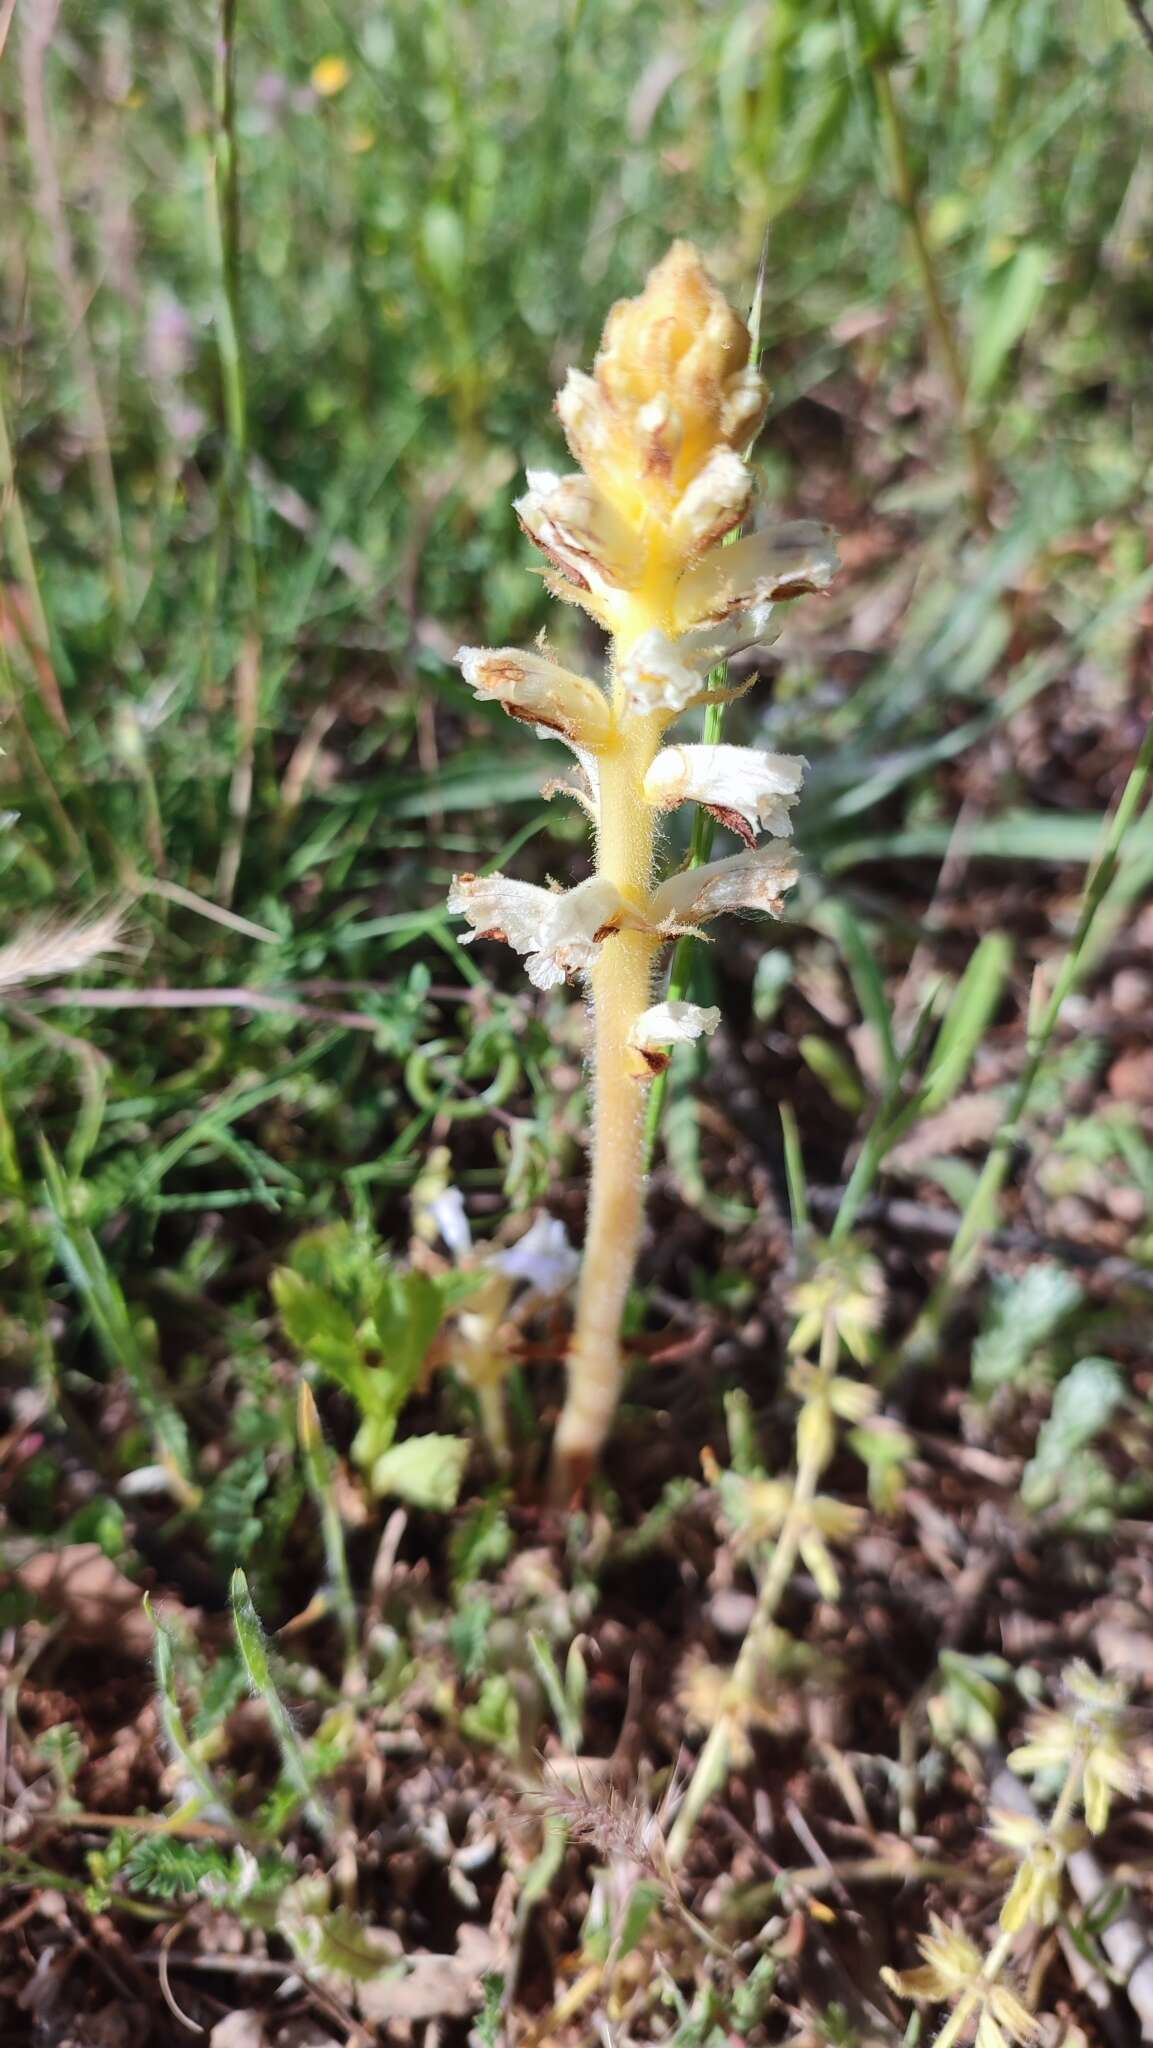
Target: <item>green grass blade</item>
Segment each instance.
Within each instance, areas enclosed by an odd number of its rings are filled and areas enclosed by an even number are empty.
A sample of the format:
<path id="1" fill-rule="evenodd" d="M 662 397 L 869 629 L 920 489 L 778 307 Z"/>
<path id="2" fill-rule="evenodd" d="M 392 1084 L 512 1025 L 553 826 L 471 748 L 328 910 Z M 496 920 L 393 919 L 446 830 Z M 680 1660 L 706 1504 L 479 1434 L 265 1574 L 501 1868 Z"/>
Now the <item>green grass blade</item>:
<path id="1" fill-rule="evenodd" d="M 254 1606 L 244 1572 L 237 1568 L 232 1577 L 230 1597 L 235 1636 L 250 1686 L 266 1707 L 279 1749 L 285 1777 L 301 1801 L 302 1810 L 318 1833 L 327 1839 L 333 1832 L 334 1818 L 313 1788 L 306 1752 L 275 1681 L 265 1636 Z"/>

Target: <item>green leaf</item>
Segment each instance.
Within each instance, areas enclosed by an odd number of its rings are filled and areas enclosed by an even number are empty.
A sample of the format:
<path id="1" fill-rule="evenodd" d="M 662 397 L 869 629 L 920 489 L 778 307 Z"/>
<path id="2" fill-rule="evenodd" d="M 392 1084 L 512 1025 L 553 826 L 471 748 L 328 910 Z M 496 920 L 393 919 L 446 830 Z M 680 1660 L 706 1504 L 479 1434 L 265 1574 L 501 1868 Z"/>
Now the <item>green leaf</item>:
<path id="1" fill-rule="evenodd" d="M 471 1741 L 500 1749 L 509 1756 L 516 1756 L 520 1746 L 520 1717 L 516 1695 L 510 1680 L 504 1672 L 490 1674 L 484 1679 L 477 1701 L 463 1711 L 460 1721 L 461 1732 Z"/>
<path id="2" fill-rule="evenodd" d="M 765 1470 L 751 1403 L 747 1392 L 741 1388 L 733 1388 L 725 1393 L 723 1401 L 729 1448 L 729 1463 L 732 1470 L 742 1477 L 761 1477 Z"/>
<path id="3" fill-rule="evenodd" d="M 1058 1499 L 1081 1454 L 1108 1425 L 1125 1397 L 1125 1381 L 1116 1363 L 1101 1357 L 1087 1357 L 1077 1362 L 1055 1390 L 1051 1411 L 1038 1435 L 1035 1453 L 1023 1473 L 1020 1496 L 1028 1508 L 1037 1509 Z"/>
<path id="4" fill-rule="evenodd" d="M 499 2048 L 504 2036 L 504 2016 L 505 1978 L 500 1972 L 489 1972 L 484 1975 L 482 1982 L 484 2005 L 482 2013 L 477 2016 L 473 2030 L 481 2048 Z"/>
<path id="5" fill-rule="evenodd" d="M 363 1419 L 353 1445 L 353 1457 L 362 1470 L 370 1472 L 392 1445 L 401 1413 L 420 1378 L 427 1354 L 446 1312 L 476 1288 L 476 1273 L 451 1273 L 436 1277 L 419 1272 L 398 1272 L 386 1261 L 370 1236 L 343 1225 L 308 1234 L 294 1248 L 291 1265 L 277 1270 L 271 1283 L 287 1336 L 302 1358 L 353 1396 Z"/>
<path id="6" fill-rule="evenodd" d="M 455 1507 L 470 1453 L 467 1441 L 451 1436 L 431 1434 L 407 1438 L 377 1458 L 372 1468 L 371 1485 L 377 1495 L 394 1494 L 415 1507 L 446 1513 Z"/>
<path id="7" fill-rule="evenodd" d="M 921 1092 L 921 1110 L 932 1115 L 953 1099 L 965 1081 L 973 1056 L 983 1040 L 1002 997 L 1012 962 L 1012 949 L 1007 936 L 993 932 L 981 940 L 956 987 L 936 1040 Z"/>
<path id="8" fill-rule="evenodd" d="M 972 1361 L 972 1388 L 979 1397 L 986 1398 L 1024 1373 L 1036 1352 L 1046 1343 L 1082 1300 L 1082 1290 L 1075 1278 L 1060 1266 L 1042 1261 L 1030 1266 L 1019 1279 L 1002 1279 L 995 1283 L 985 1327 L 974 1346 Z"/>
<path id="9" fill-rule="evenodd" d="M 864 1109 L 867 1099 L 866 1090 L 854 1065 L 840 1048 L 816 1034 L 806 1034 L 798 1040 L 798 1049 L 810 1069 L 822 1083 L 835 1104 L 856 1116 Z"/>
<path id="10" fill-rule="evenodd" d="M 1050 261 L 1048 251 L 1037 243 L 1027 243 L 990 275 L 978 297 L 970 359 L 969 396 L 979 404 L 990 395 L 1010 353 L 1024 335 L 1038 309 L 1044 292 Z"/>
<path id="11" fill-rule="evenodd" d="M 462 1602 L 450 1623 L 449 1638 L 453 1655 L 463 1678 L 469 1680 L 479 1676 L 488 1658 L 488 1638 L 494 1610 L 491 1602 L 474 1590 Z"/>
<path id="12" fill-rule="evenodd" d="M 308 1960 L 312 1967 L 333 1971 L 351 1982 L 362 1983 L 373 1981 L 386 1972 L 403 1975 L 403 1962 L 399 1957 L 397 1939 L 384 1931 L 367 1926 L 345 1908 L 336 1908 L 314 1923 L 315 1932 L 308 1946 Z"/>
<path id="13" fill-rule="evenodd" d="M 465 230 L 461 217 L 454 208 L 443 202 L 434 201 L 425 210 L 421 224 L 420 238 L 423 255 L 438 285 L 455 297 L 461 292 L 465 263 Z"/>
<path id="14" fill-rule="evenodd" d="M 821 912 L 815 922 L 832 936 L 846 964 L 863 1018 L 873 1028 L 881 1055 L 884 1085 L 888 1086 L 894 1078 L 899 1062 L 893 1035 L 890 1008 L 883 979 L 875 959 L 873 939 L 843 899 L 830 899 L 821 906 Z"/>
<path id="15" fill-rule="evenodd" d="M 154 1630 L 154 1660 L 161 1723 L 166 1740 L 174 1757 L 179 1759 L 184 1774 L 194 1787 L 203 1806 L 210 1809 L 220 1809 L 235 1825 L 228 1799 L 218 1786 L 186 1729 L 177 1689 L 173 1643 L 166 1627 L 157 1617 L 147 1596 L 143 1605 Z"/>
<path id="16" fill-rule="evenodd" d="M 531 1655 L 563 1743 L 572 1755 L 581 1753 L 582 1711 L 587 1683 L 587 1672 L 575 1642 L 570 1650 L 568 1667 L 562 1677 L 552 1648 L 543 1632 L 536 1630 L 529 1633 L 528 1642 Z"/>
<path id="17" fill-rule="evenodd" d="M 618 1925 L 610 1911 L 611 1884 L 600 1882 L 594 1888 L 592 1905 L 582 1930 L 582 1949 L 585 1956 L 594 1961 L 605 1961 L 610 1953 L 622 1961 L 638 1946 L 645 1934 L 663 1896 L 661 1887 L 653 1881 L 642 1879 L 632 1887 Z"/>
<path id="18" fill-rule="evenodd" d="M 904 1490 L 905 1467 L 916 1452 L 916 1441 L 885 1417 L 851 1430 L 848 1436 L 849 1445 L 866 1467 L 870 1505 L 880 1514 L 892 1513 L 899 1504 Z"/>
<path id="19" fill-rule="evenodd" d="M 1001 1687 L 1014 1681 L 1012 1666 L 994 1655 L 975 1656 L 945 1649 L 940 1656 L 936 1685 L 927 1702 L 928 1722 L 937 1741 L 946 1747 L 958 1740 L 966 1740 L 986 1749 L 997 1741 L 1003 1704 Z"/>
<path id="20" fill-rule="evenodd" d="M 446 1312 L 466 1298 L 477 1284 L 476 1274 L 447 1274 L 440 1279 L 419 1271 L 404 1273 L 388 1271 L 382 1274 L 370 1312 L 386 1369 L 412 1386 L 416 1380 Z"/>
<path id="21" fill-rule="evenodd" d="M 742 2040 L 767 2018 L 772 2003 L 781 1966 L 778 1958 L 770 1954 L 759 1957 L 748 1977 L 733 1988 L 732 2024 Z M 855 2033 L 846 2035 L 846 2039 L 856 2039 Z"/>
<path id="22" fill-rule="evenodd" d="M 36 1739 L 35 1754 L 51 1771 L 59 1791 L 66 1792 L 85 1760 L 86 1752 L 84 1741 L 79 1731 L 71 1722 L 63 1721 L 48 1729 Z"/>
<path id="23" fill-rule="evenodd" d="M 284 1775 L 311 1822 L 320 1834 L 328 1837 L 332 1828 L 332 1817 L 314 1792 L 306 1752 L 274 1677 L 264 1633 L 252 1601 L 245 1574 L 237 1568 L 231 1581 L 231 1607 L 236 1640 L 251 1688 L 263 1701 L 280 1750 Z"/>
<path id="24" fill-rule="evenodd" d="M 519 1912 L 522 1917 L 545 1897 L 562 1867 L 569 1837 L 567 1823 L 563 1815 L 546 1813 L 543 1822 L 541 1848 L 521 1880 L 520 1889 Z"/>
<path id="25" fill-rule="evenodd" d="M 794 1242 L 807 1240 L 811 1227 L 804 1159 L 796 1116 L 791 1104 L 782 1102 L 779 1107 L 784 1147 L 785 1168 L 794 1238 Z"/>
<path id="26" fill-rule="evenodd" d="M 754 1015 L 758 1023 L 765 1025 L 771 1023 L 776 1015 L 785 992 L 794 980 L 795 967 L 791 953 L 787 949 L 769 947 L 759 957 L 754 974 L 752 995 Z"/>
<path id="27" fill-rule="evenodd" d="M 496 1495 L 492 1495 L 467 1514 L 458 1527 L 454 1528 L 449 1544 L 449 1555 L 453 1588 L 457 1595 L 468 1590 L 491 1569 L 498 1569 L 508 1559 L 514 1544 L 514 1535 L 502 1502 Z"/>
<path id="28" fill-rule="evenodd" d="M 288 1340 L 306 1363 L 311 1364 L 355 1396 L 360 1394 L 364 1368 L 363 1349 L 353 1317 L 325 1288 L 290 1267 L 282 1267 L 272 1273 L 271 1290 Z"/>

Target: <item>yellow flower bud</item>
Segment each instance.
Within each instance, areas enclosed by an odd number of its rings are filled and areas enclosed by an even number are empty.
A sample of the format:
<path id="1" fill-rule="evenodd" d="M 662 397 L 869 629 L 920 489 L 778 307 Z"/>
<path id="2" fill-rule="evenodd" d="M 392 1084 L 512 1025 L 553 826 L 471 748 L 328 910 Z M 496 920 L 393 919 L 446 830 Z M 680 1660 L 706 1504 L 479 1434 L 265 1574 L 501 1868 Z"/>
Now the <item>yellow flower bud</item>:
<path id="1" fill-rule="evenodd" d="M 608 319 L 594 379 L 613 412 L 634 476 L 637 467 L 673 501 L 682 494 L 719 443 L 739 452 L 747 446 L 763 414 L 768 393 L 749 360 L 750 340 L 747 327 L 709 276 L 696 249 L 678 241 L 651 273 L 640 296 L 616 304 Z M 604 482 L 628 489 L 632 479 L 614 476 L 610 465 Z"/>

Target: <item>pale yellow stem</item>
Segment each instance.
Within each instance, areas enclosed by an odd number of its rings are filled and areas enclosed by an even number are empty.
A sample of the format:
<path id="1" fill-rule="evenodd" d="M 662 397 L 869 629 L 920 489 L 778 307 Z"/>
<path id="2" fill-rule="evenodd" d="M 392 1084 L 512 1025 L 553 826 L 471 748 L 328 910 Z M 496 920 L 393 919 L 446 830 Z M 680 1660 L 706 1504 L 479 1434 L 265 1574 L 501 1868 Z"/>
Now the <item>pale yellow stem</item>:
<path id="1" fill-rule="evenodd" d="M 568 1390 L 554 1445 L 553 1491 L 556 1499 L 567 1503 L 587 1480 L 605 1442 L 618 1401 L 624 1372 L 621 1325 L 643 1228 L 645 1084 L 629 1055 L 628 1038 L 634 1022 L 652 1001 L 653 962 L 660 942 L 647 933 L 623 930 L 605 939 L 592 973 L 594 1107 L 589 1213 L 574 1331 L 568 1358 Z M 614 743 L 601 754 L 597 872 L 615 884 L 630 907 L 643 912 L 651 894 L 655 814 L 643 794 L 643 779 L 660 742 L 660 720 L 640 717 L 619 725 Z"/>

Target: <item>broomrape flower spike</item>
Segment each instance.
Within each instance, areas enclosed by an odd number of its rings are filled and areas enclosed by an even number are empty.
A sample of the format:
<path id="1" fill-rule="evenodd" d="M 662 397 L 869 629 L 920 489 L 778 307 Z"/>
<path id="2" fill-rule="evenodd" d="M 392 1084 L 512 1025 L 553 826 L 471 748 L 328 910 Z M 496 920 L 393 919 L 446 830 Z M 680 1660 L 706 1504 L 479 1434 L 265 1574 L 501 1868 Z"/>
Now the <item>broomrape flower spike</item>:
<path id="1" fill-rule="evenodd" d="M 813 521 L 755 529 L 721 547 L 753 511 L 754 480 L 743 457 L 763 417 L 767 396 L 744 324 L 710 279 L 691 245 L 676 243 L 638 296 L 612 308 L 592 374 L 571 370 L 556 405 L 577 471 L 532 470 L 515 507 L 523 527 L 550 562 L 545 581 L 555 596 L 582 607 L 611 637 L 604 684 L 566 669 L 547 651 L 461 649 L 459 663 L 475 693 L 573 749 L 584 773 L 577 797 L 593 815 L 596 872 L 569 891 L 542 889 L 498 875 L 457 877 L 448 903 L 478 937 L 502 938 L 524 956 L 533 985 L 545 990 L 573 977 L 587 984 L 593 1015 L 595 1095 L 590 1206 L 565 1405 L 555 1444 L 555 1491 L 569 1499 L 591 1471 L 610 1427 L 623 1376 L 620 1328 L 643 1223 L 644 1088 L 675 1042 L 712 1030 L 716 1013 L 656 999 L 655 969 L 665 942 L 732 908 L 778 913 L 797 872 L 787 848 L 757 838 L 786 839 L 805 764 L 797 758 L 729 746 L 661 745 L 675 719 L 709 699 L 709 671 L 736 650 L 775 638 L 780 602 L 828 586 L 838 565 L 831 534 Z M 745 842 L 744 851 L 657 883 L 655 853 L 660 814 L 689 801 L 702 804 Z"/>

